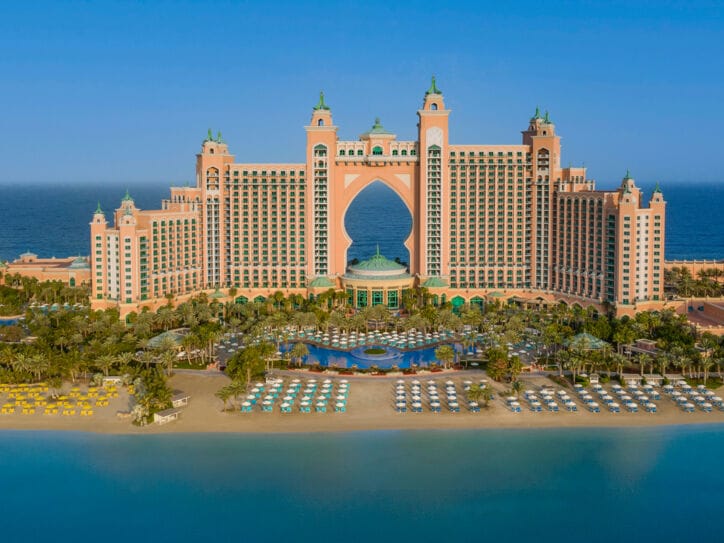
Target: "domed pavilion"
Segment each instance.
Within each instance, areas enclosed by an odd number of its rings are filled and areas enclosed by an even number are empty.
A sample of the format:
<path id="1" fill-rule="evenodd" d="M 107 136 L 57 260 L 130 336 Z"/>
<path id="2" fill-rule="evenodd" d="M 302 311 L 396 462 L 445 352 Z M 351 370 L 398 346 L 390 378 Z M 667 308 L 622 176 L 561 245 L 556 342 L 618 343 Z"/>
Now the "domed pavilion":
<path id="1" fill-rule="evenodd" d="M 341 278 L 343 287 L 348 297 L 348 304 L 357 309 L 370 306 L 385 305 L 392 310 L 399 309 L 403 292 L 413 287 L 414 278 L 409 274 L 406 266 L 388 259 L 379 252 L 379 245 L 376 254 L 367 260 L 348 266 L 347 272 Z"/>

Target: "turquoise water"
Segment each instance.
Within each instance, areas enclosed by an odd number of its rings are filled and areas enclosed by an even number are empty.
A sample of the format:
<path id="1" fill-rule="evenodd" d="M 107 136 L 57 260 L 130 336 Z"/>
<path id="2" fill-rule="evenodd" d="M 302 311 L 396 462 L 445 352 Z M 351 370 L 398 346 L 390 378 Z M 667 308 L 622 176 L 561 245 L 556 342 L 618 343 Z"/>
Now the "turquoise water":
<path id="1" fill-rule="evenodd" d="M 256 436 L 236 435 L 103 436 L 67 433 L 0 432 L 0 482 L 3 541 L 247 541 L 501 541 L 612 542 L 713 541 L 719 532 L 724 483 L 720 452 L 724 449 L 724 426 L 636 429 L 514 430 L 403 432 Z"/>

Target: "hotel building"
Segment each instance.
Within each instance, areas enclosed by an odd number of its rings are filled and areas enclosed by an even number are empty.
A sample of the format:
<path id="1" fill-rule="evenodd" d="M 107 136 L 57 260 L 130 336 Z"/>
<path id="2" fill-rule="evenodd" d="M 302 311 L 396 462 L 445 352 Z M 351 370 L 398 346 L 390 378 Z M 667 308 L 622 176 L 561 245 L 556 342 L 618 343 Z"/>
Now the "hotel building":
<path id="1" fill-rule="evenodd" d="M 313 295 L 331 288 L 347 291 L 352 306 L 384 304 L 398 308 L 404 290 L 416 286 L 426 287 L 436 303 L 481 303 L 492 297 L 533 304 L 560 301 L 627 313 L 659 306 L 663 298 L 665 203 L 657 187 L 645 208 L 642 194 L 628 173 L 616 191 L 596 191 L 584 167 L 561 167 L 561 146 L 554 122 L 536 109 L 518 145 L 465 145 L 449 143 L 449 111 L 434 79 L 418 111 L 417 140 L 401 141 L 378 121 L 356 141 L 340 141 L 331 111 L 322 94 L 306 127 L 305 162 L 292 164 L 238 163 L 223 138 L 209 134 L 197 155 L 195 185 L 174 188 L 159 210 L 139 210 L 127 193 L 109 225 L 100 207 L 91 221 L 92 307 L 119 307 L 122 315 L 206 290 L 217 291 L 229 299 L 229 288 L 239 302 L 262 299 L 274 293 Z M 412 230 L 404 245 L 409 249 L 409 269 L 398 270 L 380 254 L 352 270 L 347 267 L 347 251 L 352 242 L 344 228 L 345 211 L 360 191 L 377 180 L 394 190 L 412 214 Z M 375 278 L 365 284 L 365 270 Z M 384 271 L 391 272 L 387 286 Z"/>

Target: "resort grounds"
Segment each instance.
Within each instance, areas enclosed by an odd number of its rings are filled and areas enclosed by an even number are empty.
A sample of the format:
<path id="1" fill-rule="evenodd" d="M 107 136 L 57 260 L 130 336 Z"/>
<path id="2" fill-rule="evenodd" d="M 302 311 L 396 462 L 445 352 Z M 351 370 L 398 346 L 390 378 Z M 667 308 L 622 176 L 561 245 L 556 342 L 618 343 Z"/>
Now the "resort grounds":
<path id="1" fill-rule="evenodd" d="M 241 413 L 240 401 L 227 411 L 214 393 L 230 381 L 224 374 L 213 371 L 177 371 L 169 380 L 170 386 L 191 396 L 190 404 L 182 409 L 179 420 L 161 426 L 154 424 L 141 427 L 133 426 L 128 418 L 116 414 L 129 411 L 129 389 L 118 386 L 117 397 L 110 397 L 108 406 L 94 408 L 91 416 L 52 414 L 45 414 L 39 407 L 34 414 L 23 414 L 20 408 L 0 416 L 0 429 L 26 430 L 75 431 L 122 434 L 211 433 L 285 433 L 340 432 L 380 430 L 476 429 L 495 428 L 632 427 L 644 426 L 724 423 L 724 412 L 715 407 L 706 413 L 698 404 L 692 413 L 686 412 L 660 387 L 655 388 L 661 399 L 651 400 L 656 404 L 657 413 L 647 413 L 641 404 L 637 413 L 627 412 L 622 401 L 620 413 L 611 413 L 590 386 L 586 389 L 600 405 L 600 413 L 590 412 L 581 396 L 570 387 L 564 389 L 546 376 L 531 375 L 521 376 L 520 412 L 512 412 L 506 400 L 506 385 L 489 380 L 484 372 L 471 370 L 434 373 L 421 372 L 416 375 L 366 376 L 343 376 L 305 371 L 277 372 L 276 377 L 283 380 L 283 389 L 297 379 L 304 388 L 309 379 L 321 383 L 328 379 L 334 391 L 339 389 L 341 380 L 347 381 L 349 392 L 345 412 L 335 412 L 332 407 L 323 414 L 312 409 L 307 414 L 299 411 L 300 399 L 296 397 L 289 413 L 281 413 L 281 398 L 277 400 L 271 412 L 262 412 L 260 405 L 255 405 L 251 412 Z M 409 397 L 413 381 L 418 381 L 422 390 L 422 412 L 398 412 L 395 407 L 398 382 L 402 382 Z M 482 381 L 493 389 L 495 398 L 478 412 L 469 411 L 465 395 L 466 382 L 476 384 Z M 542 389 L 550 389 L 560 408 L 558 412 L 550 412 L 544 403 L 541 412 L 533 412 L 525 398 L 526 391 L 534 391 L 539 397 Z M 426 387 L 433 380 L 440 391 L 441 411 L 437 413 L 430 410 Z M 457 393 L 461 412 L 451 412 L 447 406 L 445 390 L 449 381 Z M 576 405 L 577 412 L 568 412 L 559 397 L 559 390 L 564 390 Z M 604 391 L 616 398 L 612 383 L 603 384 Z M 81 386 L 73 394 L 88 395 L 87 387 Z M 0 395 L 0 402 L 7 402 L 7 392 Z M 66 386 L 66 396 L 70 394 L 70 387 Z"/>

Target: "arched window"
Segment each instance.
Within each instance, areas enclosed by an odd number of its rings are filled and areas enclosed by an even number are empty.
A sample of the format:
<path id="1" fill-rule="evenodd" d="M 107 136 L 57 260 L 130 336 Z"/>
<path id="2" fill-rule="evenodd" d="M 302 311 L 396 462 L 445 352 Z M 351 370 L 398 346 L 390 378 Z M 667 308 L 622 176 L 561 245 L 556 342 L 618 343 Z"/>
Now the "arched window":
<path id="1" fill-rule="evenodd" d="M 342 148 L 339 152 L 340 156 L 345 156 L 345 150 L 343 149 Z"/>
<path id="2" fill-rule="evenodd" d="M 408 151 L 403 149 L 401 152 L 402 157 L 403 156 L 407 156 L 408 153 L 406 152 Z"/>
<path id="3" fill-rule="evenodd" d="M 382 147 L 378 146 L 375 146 L 372 151 L 372 154 L 375 155 L 381 155 L 383 154 L 383 150 Z"/>
<path id="4" fill-rule="evenodd" d="M 392 154 L 393 156 L 397 156 L 398 154 L 398 150 L 392 150 Z"/>
<path id="5" fill-rule="evenodd" d="M 317 125 L 320 126 L 324 126 L 324 121 L 323 119 L 319 119 Z"/>
<path id="6" fill-rule="evenodd" d="M 431 106 L 431 110 L 438 110 L 438 106 L 437 103 L 432 103 Z"/>
<path id="7" fill-rule="evenodd" d="M 357 151 L 357 155 L 359 156 L 363 156 L 363 151 L 362 149 L 358 149 Z"/>
<path id="8" fill-rule="evenodd" d="M 210 148 L 209 151 L 210 154 L 214 154 L 214 149 L 212 148 Z"/>

